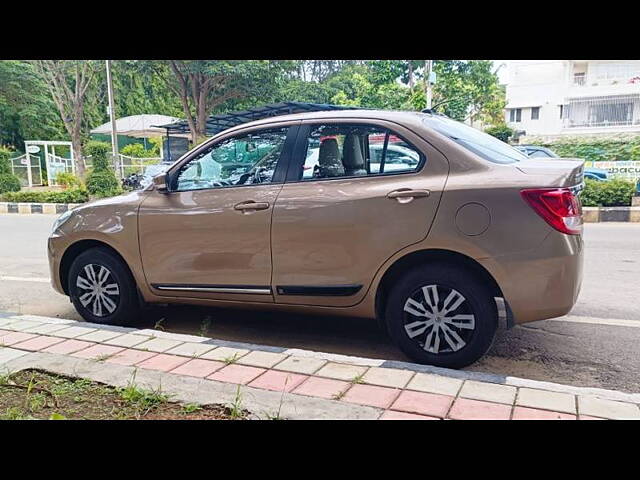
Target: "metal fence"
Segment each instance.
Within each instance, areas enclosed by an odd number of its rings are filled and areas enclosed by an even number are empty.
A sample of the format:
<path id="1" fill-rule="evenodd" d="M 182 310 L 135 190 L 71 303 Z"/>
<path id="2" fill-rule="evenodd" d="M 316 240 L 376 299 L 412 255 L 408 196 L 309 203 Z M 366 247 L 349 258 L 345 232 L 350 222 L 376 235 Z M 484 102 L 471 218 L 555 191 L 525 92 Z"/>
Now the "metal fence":
<path id="1" fill-rule="evenodd" d="M 608 96 L 598 97 L 578 98 L 570 99 L 568 103 L 563 110 L 563 122 L 565 127 L 571 128 L 629 126 L 640 125 L 640 94 L 632 95 Z"/>
<path id="2" fill-rule="evenodd" d="M 108 158 L 113 169 L 117 176 L 124 178 L 134 173 L 138 174 L 142 174 L 147 166 L 157 164 L 162 162 L 162 158 L 158 157 L 140 158 L 127 156 L 122 154 L 115 156 L 108 154 Z M 92 168 L 93 164 L 91 155 L 83 158 L 83 162 L 86 170 Z"/>

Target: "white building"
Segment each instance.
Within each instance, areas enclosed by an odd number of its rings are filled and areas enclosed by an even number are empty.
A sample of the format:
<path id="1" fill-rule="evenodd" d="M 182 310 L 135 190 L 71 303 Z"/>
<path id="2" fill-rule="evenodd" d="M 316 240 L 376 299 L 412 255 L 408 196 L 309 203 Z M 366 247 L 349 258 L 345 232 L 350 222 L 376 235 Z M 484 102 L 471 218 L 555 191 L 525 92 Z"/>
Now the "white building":
<path id="1" fill-rule="evenodd" d="M 522 131 L 527 137 L 536 136 L 556 138 L 569 135 L 604 135 L 630 133 L 640 135 L 640 61 L 558 60 L 554 61 L 524 61 L 510 62 L 508 66 L 505 118 L 507 125 L 515 130 Z"/>

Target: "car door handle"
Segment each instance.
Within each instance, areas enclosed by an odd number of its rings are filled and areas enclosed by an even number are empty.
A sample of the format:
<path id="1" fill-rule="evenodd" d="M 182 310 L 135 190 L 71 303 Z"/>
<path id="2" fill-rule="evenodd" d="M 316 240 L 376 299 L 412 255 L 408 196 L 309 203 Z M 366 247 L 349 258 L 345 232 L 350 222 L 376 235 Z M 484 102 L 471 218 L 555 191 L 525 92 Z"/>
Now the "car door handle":
<path id="1" fill-rule="evenodd" d="M 241 211 L 260 210 L 264 210 L 269 208 L 270 204 L 266 202 L 262 202 L 246 201 L 248 202 L 243 202 L 235 205 L 233 209 Z"/>
<path id="2" fill-rule="evenodd" d="M 427 197 L 430 195 L 430 191 L 423 189 L 400 189 L 391 192 L 387 194 L 387 198 L 391 199 L 395 199 L 401 203 L 407 203 L 413 200 L 414 198 Z"/>

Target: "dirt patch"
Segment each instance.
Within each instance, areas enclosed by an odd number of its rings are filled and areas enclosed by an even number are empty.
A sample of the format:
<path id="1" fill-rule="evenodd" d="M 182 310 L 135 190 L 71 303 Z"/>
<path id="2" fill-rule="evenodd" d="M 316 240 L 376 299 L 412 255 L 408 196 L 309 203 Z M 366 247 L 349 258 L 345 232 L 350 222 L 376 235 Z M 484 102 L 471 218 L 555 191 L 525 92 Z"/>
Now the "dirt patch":
<path id="1" fill-rule="evenodd" d="M 85 379 L 68 377 L 40 370 L 24 370 L 0 378 L 0 420 L 23 419 L 64 419 L 129 420 L 133 419 L 152 420 L 168 419 L 173 420 L 214 420 L 245 419 L 248 413 L 235 406 L 182 404 L 170 401 L 168 397 L 160 392 L 141 390 L 132 383 L 124 388 L 118 388 Z"/>

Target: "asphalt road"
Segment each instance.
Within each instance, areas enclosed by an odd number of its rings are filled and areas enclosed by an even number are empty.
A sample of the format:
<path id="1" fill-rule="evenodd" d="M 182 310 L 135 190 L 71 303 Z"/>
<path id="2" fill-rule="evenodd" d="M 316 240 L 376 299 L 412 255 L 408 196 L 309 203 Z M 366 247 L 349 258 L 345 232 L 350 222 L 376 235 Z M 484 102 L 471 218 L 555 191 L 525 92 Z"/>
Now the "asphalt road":
<path id="1" fill-rule="evenodd" d="M 629 392 L 640 392 L 640 224 L 603 223 L 585 225 L 585 276 L 579 300 L 570 315 L 557 319 L 531 323 L 498 333 L 495 343 L 486 357 L 467 369 L 581 386 L 617 389 Z M 378 358 L 407 360 L 369 320 L 336 317 L 293 315 L 181 306 L 154 309 L 148 313 L 145 324 L 176 332 L 201 333 L 217 338 Z M 50 286 L 45 242 L 55 216 L 9 214 L 0 216 L 0 310 L 76 319 L 81 320 L 66 297 L 55 293 Z"/>

